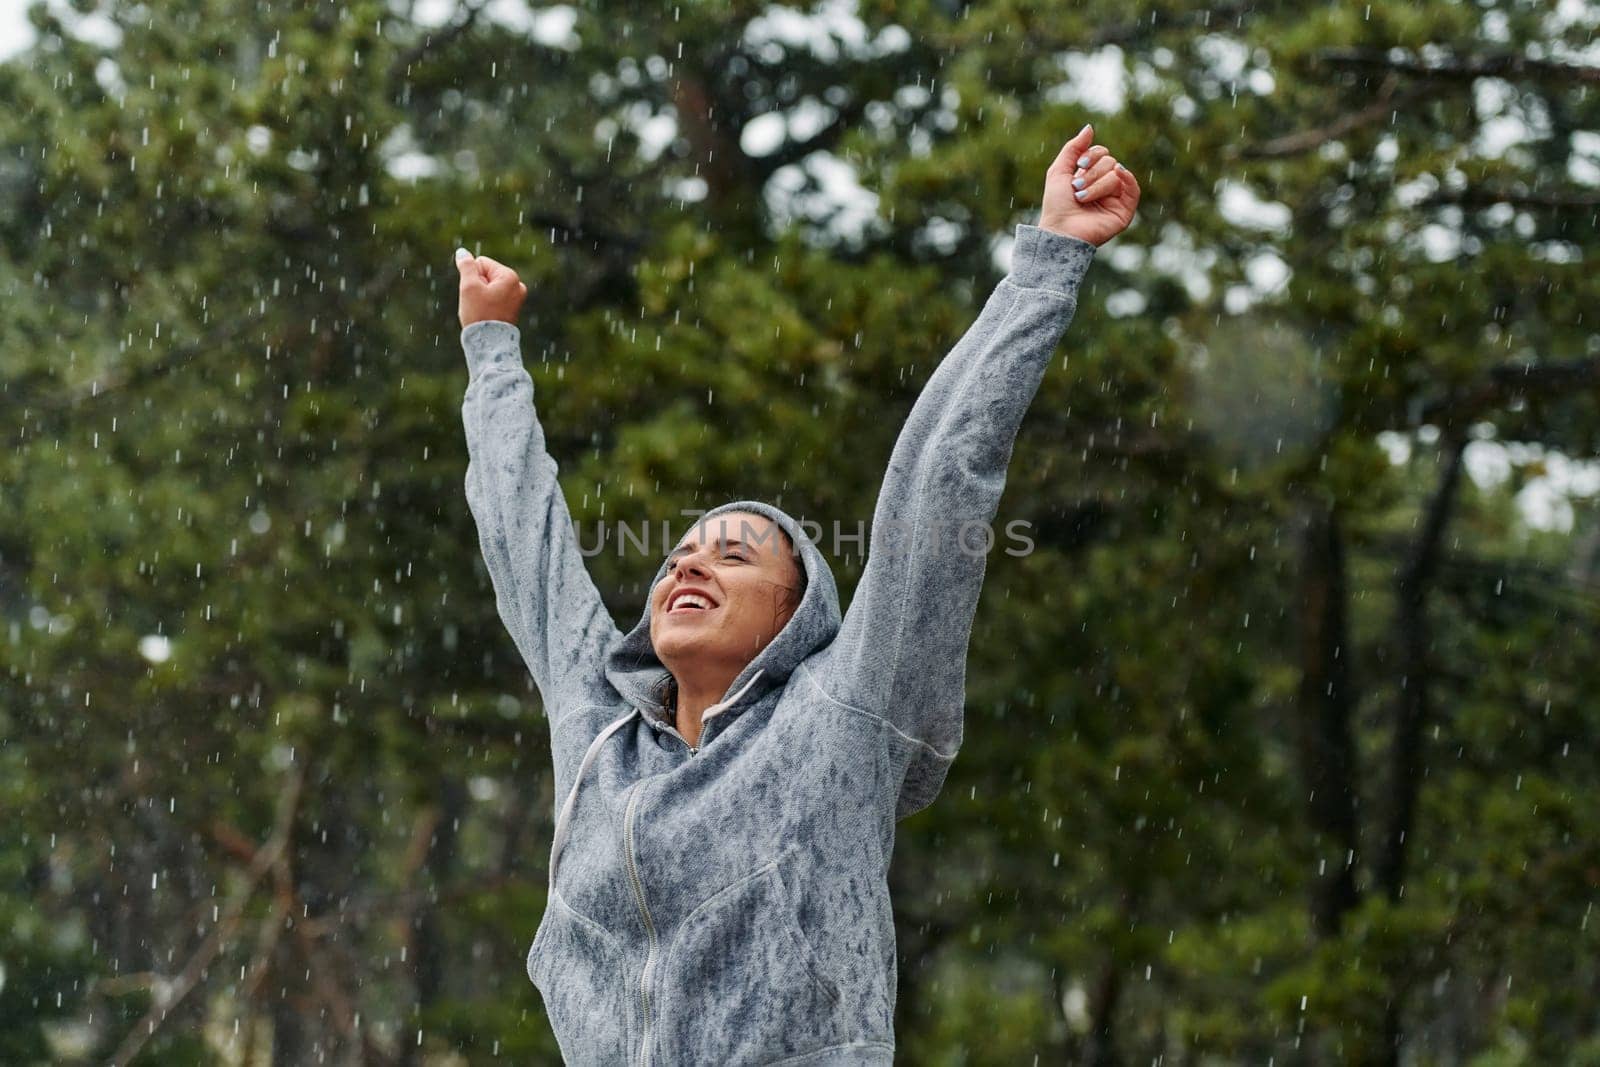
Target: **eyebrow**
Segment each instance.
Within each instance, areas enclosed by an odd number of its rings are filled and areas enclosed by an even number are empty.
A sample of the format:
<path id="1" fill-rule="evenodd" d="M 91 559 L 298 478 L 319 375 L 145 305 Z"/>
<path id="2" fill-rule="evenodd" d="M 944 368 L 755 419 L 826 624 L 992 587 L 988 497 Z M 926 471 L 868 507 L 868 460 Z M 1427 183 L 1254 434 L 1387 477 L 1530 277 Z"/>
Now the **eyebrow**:
<path id="1" fill-rule="evenodd" d="M 717 538 L 711 543 L 723 545 L 724 547 L 737 546 L 755 549 L 743 541 L 737 539 Z M 681 545 L 668 554 L 667 561 L 669 562 L 690 551 L 697 546 L 689 545 Z"/>

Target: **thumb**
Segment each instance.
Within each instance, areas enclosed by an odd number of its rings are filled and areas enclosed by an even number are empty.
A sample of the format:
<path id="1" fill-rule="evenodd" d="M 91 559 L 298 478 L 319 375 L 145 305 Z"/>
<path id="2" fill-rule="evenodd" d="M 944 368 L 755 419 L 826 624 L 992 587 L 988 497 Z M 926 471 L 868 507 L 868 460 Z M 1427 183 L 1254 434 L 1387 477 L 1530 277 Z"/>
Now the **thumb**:
<path id="1" fill-rule="evenodd" d="M 466 247 L 459 247 L 455 253 L 455 261 L 458 268 L 463 277 L 469 277 L 475 280 L 482 280 L 482 271 L 475 258 Z"/>
<path id="2" fill-rule="evenodd" d="M 1094 136 L 1092 124 L 1085 124 L 1082 129 L 1065 143 L 1052 165 L 1055 169 L 1070 172 L 1075 168 L 1077 159 L 1092 145 Z"/>

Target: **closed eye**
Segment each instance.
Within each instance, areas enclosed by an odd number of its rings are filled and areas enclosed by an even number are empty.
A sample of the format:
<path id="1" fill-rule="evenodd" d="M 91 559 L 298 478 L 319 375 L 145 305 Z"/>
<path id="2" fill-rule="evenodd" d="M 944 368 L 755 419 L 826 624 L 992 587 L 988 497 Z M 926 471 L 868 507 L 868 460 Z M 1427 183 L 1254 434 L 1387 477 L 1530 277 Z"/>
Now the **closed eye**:
<path id="1" fill-rule="evenodd" d="M 753 558 L 749 555 L 747 550 L 739 547 L 726 547 L 720 558 L 724 560 L 736 560 L 742 562 L 753 562 Z M 675 574 L 682 559 L 692 553 L 685 549 L 679 551 L 676 555 L 670 556 L 666 562 L 666 574 Z"/>

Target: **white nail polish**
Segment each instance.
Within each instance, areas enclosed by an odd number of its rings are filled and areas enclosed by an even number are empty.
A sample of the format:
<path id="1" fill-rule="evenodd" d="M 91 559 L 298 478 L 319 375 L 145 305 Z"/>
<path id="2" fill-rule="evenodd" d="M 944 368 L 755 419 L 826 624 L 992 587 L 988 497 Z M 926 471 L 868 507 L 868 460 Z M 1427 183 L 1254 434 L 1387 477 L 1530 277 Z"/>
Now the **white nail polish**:
<path id="1" fill-rule="evenodd" d="M 455 255 L 456 260 L 471 258 L 471 254 L 465 247 L 461 247 L 456 250 Z"/>

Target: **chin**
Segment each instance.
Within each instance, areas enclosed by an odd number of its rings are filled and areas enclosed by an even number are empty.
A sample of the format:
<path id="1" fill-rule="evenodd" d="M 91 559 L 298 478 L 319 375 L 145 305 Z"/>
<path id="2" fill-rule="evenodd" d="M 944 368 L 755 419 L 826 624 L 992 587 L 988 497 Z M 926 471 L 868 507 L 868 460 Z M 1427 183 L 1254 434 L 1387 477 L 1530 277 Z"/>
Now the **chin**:
<path id="1" fill-rule="evenodd" d="M 674 631 L 673 627 L 664 627 L 663 629 L 652 634 L 652 644 L 658 657 L 665 662 L 669 657 L 676 658 L 692 653 L 703 642 L 700 635 Z"/>

